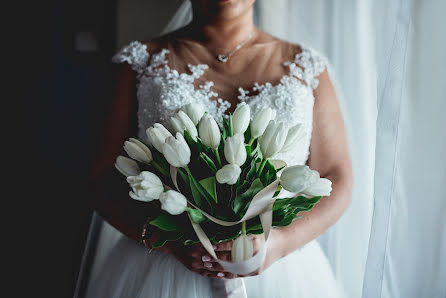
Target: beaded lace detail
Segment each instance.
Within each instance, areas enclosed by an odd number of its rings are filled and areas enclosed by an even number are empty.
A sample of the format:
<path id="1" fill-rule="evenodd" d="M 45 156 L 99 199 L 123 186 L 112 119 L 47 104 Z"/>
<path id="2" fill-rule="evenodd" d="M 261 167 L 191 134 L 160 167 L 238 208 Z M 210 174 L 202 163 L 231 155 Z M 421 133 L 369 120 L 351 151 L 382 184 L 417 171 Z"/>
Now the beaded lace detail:
<path id="1" fill-rule="evenodd" d="M 137 41 L 133 41 L 114 56 L 112 61 L 116 63 L 128 62 L 137 74 L 138 80 L 137 90 L 139 138 L 146 139 L 145 130 L 157 121 L 170 128 L 169 118 L 184 105 L 193 102 L 199 104 L 221 124 L 222 118 L 231 105 L 228 101 L 219 98 L 217 93 L 211 90 L 214 83 L 209 80 L 195 89 L 194 84 L 195 79 L 201 77 L 209 66 L 205 64 L 188 65 L 189 73 L 180 73 L 176 70 L 169 67 L 166 57 L 170 50 L 165 49 L 151 55 L 147 51 L 147 46 Z M 276 118 L 287 122 L 290 126 L 301 123 L 306 134 L 296 147 L 290 151 L 278 154 L 275 158 L 282 159 L 290 165 L 299 164 L 304 164 L 308 158 L 311 139 L 313 115 L 314 96 L 313 91 L 319 84 L 317 77 L 326 67 L 326 59 L 310 47 L 301 45 L 302 52 L 296 54 L 293 61 L 283 62 L 284 67 L 289 67 L 289 73 L 281 77 L 280 82 L 275 85 L 269 83 L 261 84 L 255 83 L 251 90 L 240 88 L 238 99 L 249 104 L 252 116 L 264 106 L 268 106 L 276 110 Z"/>

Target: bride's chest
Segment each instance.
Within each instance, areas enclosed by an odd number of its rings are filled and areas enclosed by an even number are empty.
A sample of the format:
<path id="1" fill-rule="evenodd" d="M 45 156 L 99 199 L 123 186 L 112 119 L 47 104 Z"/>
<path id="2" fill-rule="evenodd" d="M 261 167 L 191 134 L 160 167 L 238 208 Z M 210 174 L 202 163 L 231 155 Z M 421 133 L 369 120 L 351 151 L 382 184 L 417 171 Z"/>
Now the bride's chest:
<path id="1" fill-rule="evenodd" d="M 242 87 L 248 85 L 243 81 L 238 87 L 231 78 L 226 84 L 222 83 L 216 89 L 215 82 L 201 78 L 207 67 L 203 65 L 191 66 L 191 74 L 181 73 L 174 70 L 156 74 L 143 76 L 140 80 L 137 91 L 139 106 L 139 122 L 145 123 L 149 126 L 155 122 L 159 122 L 169 126 L 168 119 L 184 105 L 191 102 L 198 103 L 220 123 L 222 117 L 235 109 L 237 103 L 244 102 L 250 105 L 252 115 L 265 106 L 273 108 L 277 114 L 276 118 L 291 124 L 312 122 L 314 99 L 312 89 L 293 76 L 284 75 L 275 83 L 252 83 L 252 88 Z M 230 100 L 226 99 L 226 95 L 230 95 Z M 227 85 L 227 90 L 221 87 Z"/>

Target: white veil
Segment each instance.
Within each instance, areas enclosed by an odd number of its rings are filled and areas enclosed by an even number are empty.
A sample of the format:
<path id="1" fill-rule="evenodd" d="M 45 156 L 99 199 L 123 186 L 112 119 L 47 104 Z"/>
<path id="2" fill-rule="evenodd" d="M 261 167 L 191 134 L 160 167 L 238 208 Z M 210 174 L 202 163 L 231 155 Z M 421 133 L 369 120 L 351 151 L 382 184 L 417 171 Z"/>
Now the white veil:
<path id="1" fill-rule="evenodd" d="M 182 2 L 175 13 L 167 24 L 164 28 L 160 33 L 160 35 L 164 35 L 183 27 L 192 21 L 192 7 L 191 0 L 182 0 Z"/>

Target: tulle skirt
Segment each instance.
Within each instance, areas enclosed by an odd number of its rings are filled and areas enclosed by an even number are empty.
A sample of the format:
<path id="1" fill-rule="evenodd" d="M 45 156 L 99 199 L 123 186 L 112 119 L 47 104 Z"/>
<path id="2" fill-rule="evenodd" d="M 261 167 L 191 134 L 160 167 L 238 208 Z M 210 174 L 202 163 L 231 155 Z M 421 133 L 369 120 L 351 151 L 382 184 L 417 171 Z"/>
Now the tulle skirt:
<path id="1" fill-rule="evenodd" d="M 211 279 L 201 276 L 190 271 L 172 256 L 156 251 L 148 253 L 147 249 L 124 236 L 107 224 L 101 231 L 102 243 L 99 247 L 96 260 L 91 271 L 86 293 L 86 298 L 145 298 L 149 297 L 164 298 L 208 298 L 213 297 Z M 247 297 L 264 298 L 279 297 L 332 298 L 345 297 L 342 289 L 335 279 L 330 266 L 317 241 L 312 241 L 300 249 L 276 262 L 261 274 L 257 276 L 244 278 Z"/>

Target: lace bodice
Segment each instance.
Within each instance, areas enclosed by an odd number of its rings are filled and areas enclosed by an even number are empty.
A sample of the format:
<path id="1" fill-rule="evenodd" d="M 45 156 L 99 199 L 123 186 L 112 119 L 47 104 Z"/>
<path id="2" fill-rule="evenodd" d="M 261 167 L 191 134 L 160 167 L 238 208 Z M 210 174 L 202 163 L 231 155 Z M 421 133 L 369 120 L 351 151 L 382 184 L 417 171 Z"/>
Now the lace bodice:
<path id="1" fill-rule="evenodd" d="M 169 50 L 164 49 L 157 53 L 149 54 L 145 45 L 137 41 L 133 41 L 118 52 L 113 58 L 113 62 L 118 63 L 127 62 L 137 74 L 138 121 L 139 131 L 138 136 L 142 139 L 146 139 L 145 130 L 157 122 L 169 127 L 169 118 L 184 105 L 191 102 L 198 103 L 220 123 L 225 113 L 231 105 L 228 101 L 220 98 L 217 93 L 211 90 L 214 83 L 209 80 L 195 89 L 194 81 L 203 75 L 208 67 L 206 64 L 188 65 L 189 73 L 181 73 L 169 67 L 168 60 Z M 276 158 L 286 161 L 289 165 L 304 164 L 308 158 L 312 129 L 314 97 L 313 91 L 318 85 L 318 75 L 327 67 L 325 58 L 308 46 L 300 45 L 303 50 L 295 55 L 294 60 L 284 62 L 283 66 L 289 68 L 289 72 L 281 78 L 279 83 L 274 85 L 270 83 L 261 84 L 255 83 L 251 90 L 240 88 L 238 99 L 249 104 L 252 116 L 264 106 L 268 106 L 276 110 L 277 114 L 276 118 L 287 122 L 290 126 L 301 122 L 306 135 L 292 151 L 278 154 Z"/>

